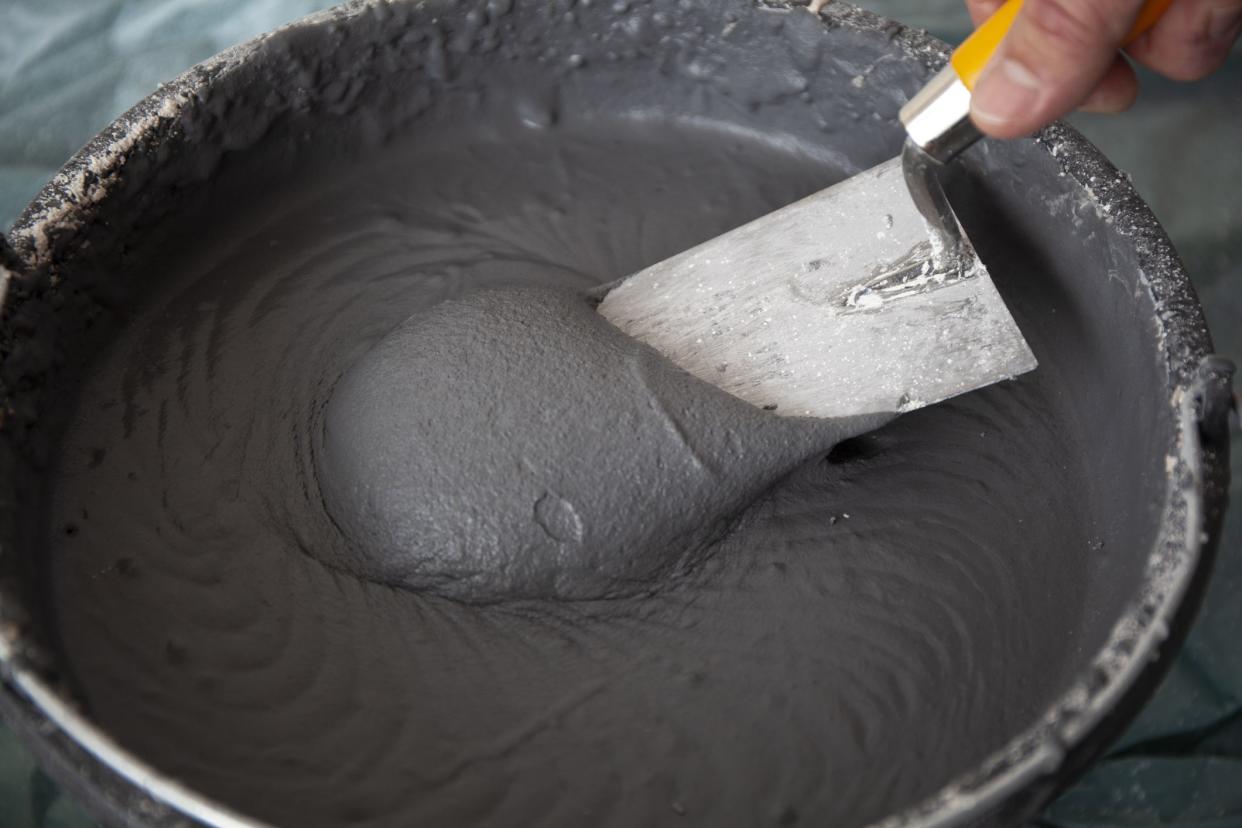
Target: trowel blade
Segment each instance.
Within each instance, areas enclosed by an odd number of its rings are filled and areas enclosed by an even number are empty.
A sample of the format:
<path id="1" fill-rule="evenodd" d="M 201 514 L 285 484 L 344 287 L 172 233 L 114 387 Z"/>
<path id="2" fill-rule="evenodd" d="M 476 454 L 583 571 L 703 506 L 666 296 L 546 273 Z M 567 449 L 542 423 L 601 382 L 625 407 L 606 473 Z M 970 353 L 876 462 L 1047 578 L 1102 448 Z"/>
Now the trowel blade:
<path id="1" fill-rule="evenodd" d="M 911 198 L 899 159 L 894 159 L 628 277 L 604 297 L 598 311 L 621 330 L 650 345 L 691 374 L 753 404 L 787 416 L 836 417 L 911 410 L 1033 370 L 1037 362 L 963 231 L 960 268 L 939 268 L 933 264 L 933 234 Z"/>

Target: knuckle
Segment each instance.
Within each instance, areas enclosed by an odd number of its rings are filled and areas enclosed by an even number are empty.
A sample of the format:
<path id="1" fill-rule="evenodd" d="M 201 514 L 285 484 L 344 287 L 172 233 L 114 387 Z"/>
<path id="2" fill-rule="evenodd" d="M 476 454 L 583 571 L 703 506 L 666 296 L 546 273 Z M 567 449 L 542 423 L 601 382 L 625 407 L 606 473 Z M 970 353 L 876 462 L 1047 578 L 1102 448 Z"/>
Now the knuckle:
<path id="1" fill-rule="evenodd" d="M 1121 15 L 1114 13 L 1113 4 L 1094 0 L 1030 0 L 1024 6 L 1025 17 L 1037 35 L 1046 43 L 1060 50 L 1093 50 L 1105 43 L 1117 43 L 1121 37 L 1117 23 Z"/>
<path id="2" fill-rule="evenodd" d="M 1231 8 L 1218 7 L 1209 1 L 1191 24 L 1174 31 L 1170 48 L 1175 80 L 1199 80 L 1215 71 L 1227 59 L 1242 22 L 1242 4 L 1235 0 L 1230 0 Z"/>
<path id="3" fill-rule="evenodd" d="M 1141 61 L 1162 75 L 1178 81 L 1197 81 L 1213 73 L 1229 58 L 1233 39 L 1233 28 L 1227 20 L 1224 29 L 1218 28 L 1222 22 L 1207 15 L 1193 15 L 1175 21 L 1176 25 L 1159 28 L 1153 32 L 1151 37 L 1137 45 L 1136 54 Z"/>

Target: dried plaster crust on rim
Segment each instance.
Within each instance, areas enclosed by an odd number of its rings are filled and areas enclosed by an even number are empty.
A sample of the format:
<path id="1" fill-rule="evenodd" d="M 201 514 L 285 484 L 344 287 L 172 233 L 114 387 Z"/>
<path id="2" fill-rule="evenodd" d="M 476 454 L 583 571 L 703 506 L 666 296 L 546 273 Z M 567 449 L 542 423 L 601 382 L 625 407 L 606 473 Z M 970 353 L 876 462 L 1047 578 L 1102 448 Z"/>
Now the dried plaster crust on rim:
<path id="1" fill-rule="evenodd" d="M 274 36 L 285 30 L 316 25 L 333 18 L 346 19 L 364 7 L 357 3 L 348 10 L 340 8 L 320 12 L 222 52 L 163 85 L 148 98 L 132 107 L 70 159 L 42 190 L 28 209 L 18 219 L 12 232 L 14 247 L 30 269 L 50 268 L 57 259 L 56 239 L 66 231 L 72 232 L 87 223 L 98 206 L 108 198 L 121 181 L 130 157 L 145 144 L 166 140 L 182 119 L 190 114 L 213 80 L 232 69 L 242 66 Z"/>
<path id="2" fill-rule="evenodd" d="M 42 208 L 31 223 L 21 222 L 12 235 L 20 249 L 30 251 L 30 263 L 35 269 L 50 266 L 54 259 L 53 234 L 62 230 L 74 230 L 81 226 L 95 208 L 106 199 L 119 179 L 130 156 L 139 143 L 169 126 L 178 118 L 190 96 L 174 84 L 162 91 L 165 95 L 154 113 L 140 115 L 133 109 L 120 123 L 126 131 L 97 150 L 93 142 L 66 169 L 55 176 L 41 195 Z"/>

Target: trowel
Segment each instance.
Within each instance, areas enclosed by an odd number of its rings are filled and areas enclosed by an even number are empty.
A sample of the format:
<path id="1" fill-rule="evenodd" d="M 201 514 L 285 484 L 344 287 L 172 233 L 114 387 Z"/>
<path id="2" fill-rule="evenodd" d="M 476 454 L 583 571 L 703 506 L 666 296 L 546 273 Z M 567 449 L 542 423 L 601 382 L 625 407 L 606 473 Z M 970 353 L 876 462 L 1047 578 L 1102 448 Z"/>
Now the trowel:
<path id="1" fill-rule="evenodd" d="M 900 156 L 628 277 L 603 298 L 598 312 L 623 331 L 649 345 L 688 372 L 748 402 L 781 415 L 831 418 L 871 413 L 908 411 L 1029 372 L 1037 362 L 950 206 L 937 177 L 938 170 L 981 137 L 969 119 L 971 88 L 1022 7 L 1022 0 L 1009 0 L 955 50 L 949 63 L 899 111 L 907 136 Z M 1131 40 L 1155 24 L 1172 0 L 1150 0 L 1129 35 Z"/>

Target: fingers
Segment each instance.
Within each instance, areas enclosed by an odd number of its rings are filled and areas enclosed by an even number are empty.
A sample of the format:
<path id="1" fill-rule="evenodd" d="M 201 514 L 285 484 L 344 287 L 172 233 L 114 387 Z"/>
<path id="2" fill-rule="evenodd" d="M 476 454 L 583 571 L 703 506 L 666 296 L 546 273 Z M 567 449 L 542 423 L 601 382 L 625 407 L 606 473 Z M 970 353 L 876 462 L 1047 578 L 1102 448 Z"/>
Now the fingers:
<path id="1" fill-rule="evenodd" d="M 1111 73 L 1120 78 L 1124 70 L 1114 67 L 1118 49 L 1140 10 L 1143 0 L 1026 0 L 1009 32 L 976 83 L 972 96 L 972 120 L 986 134 L 1005 139 L 1029 134 L 1074 109 Z M 1113 80 L 1107 91 L 1112 95 L 1124 89 L 1123 80 Z M 1122 96 L 1105 99 L 1105 104 L 1128 103 Z"/>
<path id="2" fill-rule="evenodd" d="M 1226 60 L 1233 44 L 1242 32 L 1242 0 L 1175 0 L 1155 27 L 1127 48 L 1127 52 L 1135 59 L 1154 70 L 1175 80 L 1198 80 L 1213 72 Z"/>
<path id="3" fill-rule="evenodd" d="M 1125 57 L 1118 55 L 1095 88 L 1077 107 L 1081 111 L 1112 114 L 1124 111 L 1133 104 L 1138 94 L 1139 82 L 1134 70 Z"/>
<path id="4" fill-rule="evenodd" d="M 977 82 L 972 96 L 972 118 L 982 131 L 996 137 L 1009 138 L 1028 134 L 1076 108 L 1100 112 L 1117 112 L 1129 107 L 1137 94 L 1137 81 L 1130 65 L 1115 55 L 1143 3 L 1139 0 L 1027 0 L 1008 35 Z M 1175 0 L 1155 27 L 1125 48 L 1131 58 L 1175 80 L 1195 80 L 1205 77 L 1223 64 L 1242 32 L 1242 0 Z M 966 0 L 968 10 L 976 26 L 995 12 L 1004 0 Z"/>

